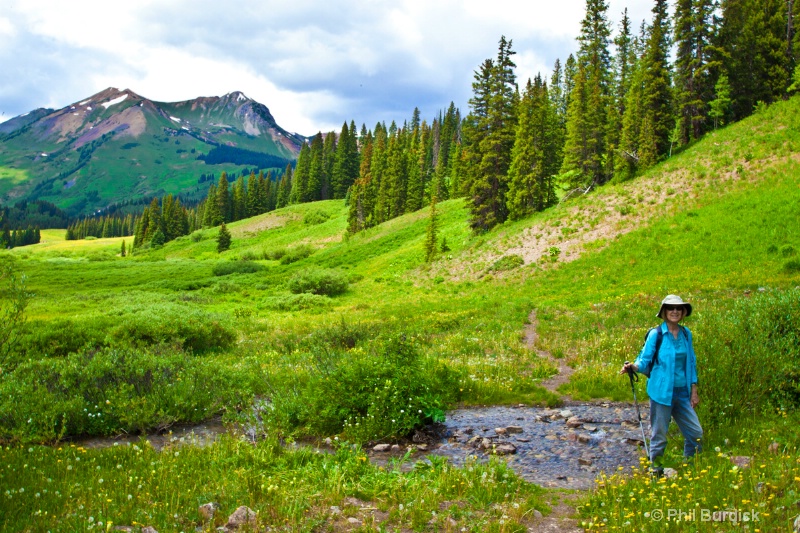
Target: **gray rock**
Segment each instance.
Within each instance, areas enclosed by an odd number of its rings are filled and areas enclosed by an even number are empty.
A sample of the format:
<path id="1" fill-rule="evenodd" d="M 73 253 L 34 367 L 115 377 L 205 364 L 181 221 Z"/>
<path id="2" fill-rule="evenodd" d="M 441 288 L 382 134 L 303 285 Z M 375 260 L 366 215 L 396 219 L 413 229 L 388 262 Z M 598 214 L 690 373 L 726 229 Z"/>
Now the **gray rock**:
<path id="1" fill-rule="evenodd" d="M 219 509 L 219 505 L 215 502 L 209 502 L 198 507 L 198 512 L 205 522 L 213 519 L 215 512 Z"/>
<path id="2" fill-rule="evenodd" d="M 330 514 L 334 516 L 338 515 L 342 513 L 341 508 L 338 506 L 331 506 L 330 509 Z"/>
<path id="3" fill-rule="evenodd" d="M 417 446 L 417 450 L 420 451 L 427 451 L 428 449 L 428 445 L 423 443 L 424 444 L 418 444 Z"/>
<path id="4" fill-rule="evenodd" d="M 243 526 L 255 527 L 256 523 L 256 513 L 247 506 L 240 506 L 229 516 L 227 524 L 225 526 L 225 530 L 235 530 Z"/>
<path id="5" fill-rule="evenodd" d="M 665 468 L 663 474 L 665 478 L 670 479 L 674 477 L 678 474 L 676 470 L 672 468 Z"/>
<path id="6" fill-rule="evenodd" d="M 522 427 L 520 426 L 513 425 L 511 426 L 507 426 L 505 429 L 508 434 L 516 434 L 523 433 L 524 431 Z"/>
<path id="7" fill-rule="evenodd" d="M 569 410 L 562 410 L 558 413 L 562 417 L 560 418 L 568 419 L 572 417 L 573 416 L 573 412 Z"/>
<path id="8" fill-rule="evenodd" d="M 586 431 L 593 432 L 597 431 L 597 426 L 591 425 L 585 425 L 583 426 Z"/>
<path id="9" fill-rule="evenodd" d="M 793 526 L 793 532 L 796 533 L 800 533 L 800 516 L 798 516 L 795 520 Z"/>
<path id="10" fill-rule="evenodd" d="M 498 435 L 505 435 L 507 432 L 508 431 L 504 428 L 495 428 L 495 433 Z"/>
<path id="11" fill-rule="evenodd" d="M 141 532 L 144 533 L 158 533 L 156 529 L 151 526 L 147 526 L 143 528 L 142 528 Z"/>
<path id="12" fill-rule="evenodd" d="M 566 426 L 570 428 L 578 428 L 582 426 L 583 422 L 577 417 L 574 416 L 569 418 L 566 422 Z"/>
<path id="13" fill-rule="evenodd" d="M 535 509 L 533 513 L 534 519 L 538 520 L 543 518 L 543 514 L 538 510 Z"/>
<path id="14" fill-rule="evenodd" d="M 487 450 L 491 449 L 492 445 L 492 443 L 491 439 L 486 438 L 482 438 L 480 442 L 479 447 L 481 450 Z"/>
<path id="15" fill-rule="evenodd" d="M 591 442 L 591 438 L 588 435 L 584 434 L 580 434 L 579 436 L 578 434 L 578 442 L 579 442 L 583 444 L 589 444 L 587 443 Z"/>
<path id="16" fill-rule="evenodd" d="M 358 519 L 354 517 L 351 517 L 347 518 L 348 523 L 355 524 L 353 525 L 360 524 L 361 524 L 361 520 Z"/>
<path id="17" fill-rule="evenodd" d="M 383 443 L 382 444 L 378 444 L 374 446 L 372 450 L 375 452 L 386 452 L 390 451 L 391 447 L 391 444 Z"/>
<path id="18" fill-rule="evenodd" d="M 752 458 L 748 456 L 733 456 L 729 458 L 733 464 L 740 468 L 749 468 Z"/>
<path id="19" fill-rule="evenodd" d="M 590 466 L 593 464 L 593 459 L 590 457 L 580 457 L 578 460 L 579 465 Z"/>
<path id="20" fill-rule="evenodd" d="M 398 452 L 402 449 L 401 448 L 398 444 L 393 444 L 391 447 L 391 451 L 394 452 Z"/>
<path id="21" fill-rule="evenodd" d="M 509 455 L 516 454 L 517 450 L 513 444 L 508 443 L 504 443 L 497 446 L 494 451 L 496 455 Z"/>

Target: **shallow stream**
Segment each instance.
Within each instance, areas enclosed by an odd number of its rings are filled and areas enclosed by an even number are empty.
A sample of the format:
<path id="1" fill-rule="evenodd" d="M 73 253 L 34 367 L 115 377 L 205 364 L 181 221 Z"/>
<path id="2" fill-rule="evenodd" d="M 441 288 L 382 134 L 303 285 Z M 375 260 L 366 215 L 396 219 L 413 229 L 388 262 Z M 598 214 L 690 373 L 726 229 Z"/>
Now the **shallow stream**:
<path id="1" fill-rule="evenodd" d="M 380 452 L 368 449 L 371 461 L 382 465 L 404 456 L 410 447 L 414 449 L 412 460 L 422 460 L 429 455 L 446 457 L 453 464 L 462 466 L 470 456 L 486 461 L 490 455 L 505 453 L 504 457 L 516 473 L 527 480 L 545 487 L 580 489 L 591 488 L 600 472 L 612 473 L 620 468 L 636 467 L 644 453 L 641 447 L 642 436 L 634 407 L 626 404 L 585 404 L 573 403 L 557 409 L 550 409 L 524 406 L 471 408 L 458 409 L 450 412 L 438 438 L 425 444 L 411 444 Z M 155 449 L 184 445 L 207 445 L 229 430 L 219 420 L 211 420 L 198 425 L 175 427 L 169 433 L 111 438 L 93 438 L 79 441 L 86 448 L 99 448 L 148 440 Z M 648 431 L 647 408 L 641 413 Z M 323 445 L 319 451 L 331 450 Z"/>

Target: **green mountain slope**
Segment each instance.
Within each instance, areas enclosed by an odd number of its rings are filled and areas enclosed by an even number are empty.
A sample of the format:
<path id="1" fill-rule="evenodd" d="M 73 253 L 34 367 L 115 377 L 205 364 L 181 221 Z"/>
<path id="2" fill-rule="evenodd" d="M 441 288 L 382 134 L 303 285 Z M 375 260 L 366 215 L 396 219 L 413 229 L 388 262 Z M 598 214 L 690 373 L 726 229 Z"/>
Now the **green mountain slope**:
<path id="1" fill-rule="evenodd" d="M 280 128 L 266 107 L 238 92 L 219 97 L 202 98 L 178 103 L 164 103 L 151 101 L 131 91 L 111 88 L 60 110 L 37 110 L 0 125 L 0 202 L 10 204 L 23 199 L 42 199 L 56 204 L 74 214 L 86 214 L 114 203 L 171 193 L 199 199 L 206 191 L 207 184 L 198 182 L 201 176 L 249 168 L 268 168 L 283 169 L 288 162 L 295 159 L 303 139 Z"/>

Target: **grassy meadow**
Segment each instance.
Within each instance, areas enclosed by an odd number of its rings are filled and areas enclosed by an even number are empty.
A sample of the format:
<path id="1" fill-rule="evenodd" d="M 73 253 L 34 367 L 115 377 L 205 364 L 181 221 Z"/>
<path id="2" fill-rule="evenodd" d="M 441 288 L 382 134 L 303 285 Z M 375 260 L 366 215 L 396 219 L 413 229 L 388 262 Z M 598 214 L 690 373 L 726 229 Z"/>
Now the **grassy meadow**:
<path id="1" fill-rule="evenodd" d="M 623 361 L 635 357 L 663 296 L 673 292 L 692 302 L 696 311 L 685 323 L 695 334 L 706 451 L 691 465 L 682 465 L 679 437 L 671 434 L 666 462 L 679 471 L 678 478 L 653 482 L 642 471 L 611 472 L 578 503 L 578 521 L 589 531 L 711 531 L 729 526 L 726 522 L 657 520 L 654 509 L 756 510 L 759 518 L 748 525 L 752 531 L 787 531 L 799 512 L 798 411 L 800 397 L 800 207 L 800 99 L 774 105 L 729 128 L 718 130 L 632 182 L 613 184 L 523 220 L 504 224 L 485 235 L 470 234 L 464 199 L 437 204 L 439 230 L 450 248 L 430 264 L 423 261 L 429 210 L 406 215 L 359 234 L 345 236 L 347 208 L 340 200 L 298 205 L 231 224 L 232 248 L 221 254 L 216 251 L 217 228 L 204 229 L 155 249 L 137 249 L 132 256 L 120 257 L 121 238 L 63 242 L 60 230 L 42 231 L 42 244 L 12 250 L 0 259 L 25 275 L 26 321 L 0 370 L 0 502 L 0 531 L 110 530 L 112 525 L 152 525 L 159 531 L 212 530 L 240 504 L 258 511 L 260 524 L 296 531 L 336 531 L 354 527 L 344 519 L 356 512 L 342 500 L 355 497 L 376 509 L 358 530 L 525 531 L 536 509 L 546 514 L 563 494 L 524 483 L 499 460 L 458 469 L 436 460 L 408 471 L 399 465 L 371 466 L 360 446 L 376 442 L 396 442 L 457 405 L 518 404 L 558 405 L 562 399 L 537 384 L 558 371 L 553 362 L 525 346 L 524 330 L 532 311 L 537 311 L 538 345 L 576 370 L 559 392 L 578 400 L 631 401 L 629 381 L 615 374 Z M 256 401 L 264 439 L 253 445 L 228 437 L 208 447 L 176 447 L 158 452 L 144 444 L 92 450 L 74 444 L 78 437 L 143 433 L 220 416 L 227 422 L 252 422 Z M 281 447 L 278 443 L 316 441 L 329 437 L 340 444 L 332 455 Z M 216 522 L 203 525 L 196 507 L 211 500 L 222 506 Z M 750 456 L 750 467 L 734 467 L 730 456 Z M 331 506 L 342 507 L 343 516 L 331 515 Z"/>

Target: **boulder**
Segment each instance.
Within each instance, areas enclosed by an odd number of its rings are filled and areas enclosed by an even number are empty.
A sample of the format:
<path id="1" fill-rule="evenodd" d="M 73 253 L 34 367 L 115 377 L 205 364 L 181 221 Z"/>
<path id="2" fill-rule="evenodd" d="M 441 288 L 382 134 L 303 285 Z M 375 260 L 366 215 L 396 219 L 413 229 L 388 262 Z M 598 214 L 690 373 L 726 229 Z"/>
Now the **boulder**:
<path id="1" fill-rule="evenodd" d="M 397 444 L 393 444 L 390 449 L 393 452 L 399 452 L 401 451 L 401 447 Z"/>
<path id="2" fill-rule="evenodd" d="M 240 506 L 229 516 L 228 521 L 225 526 L 225 529 L 229 531 L 238 529 L 243 526 L 255 527 L 256 523 L 256 513 L 247 506 Z"/>
<path id="3" fill-rule="evenodd" d="M 504 443 L 497 446 L 494 450 L 496 455 L 509 455 L 516 454 L 517 450 L 513 444 L 508 443 Z"/>
<path id="4" fill-rule="evenodd" d="M 582 426 L 583 422 L 577 417 L 574 416 L 569 418 L 566 422 L 566 426 L 570 428 L 578 428 Z"/>
<path id="5" fill-rule="evenodd" d="M 383 443 L 382 444 L 378 444 L 374 446 L 372 450 L 375 452 L 386 452 L 390 451 L 391 447 L 391 444 Z"/>

